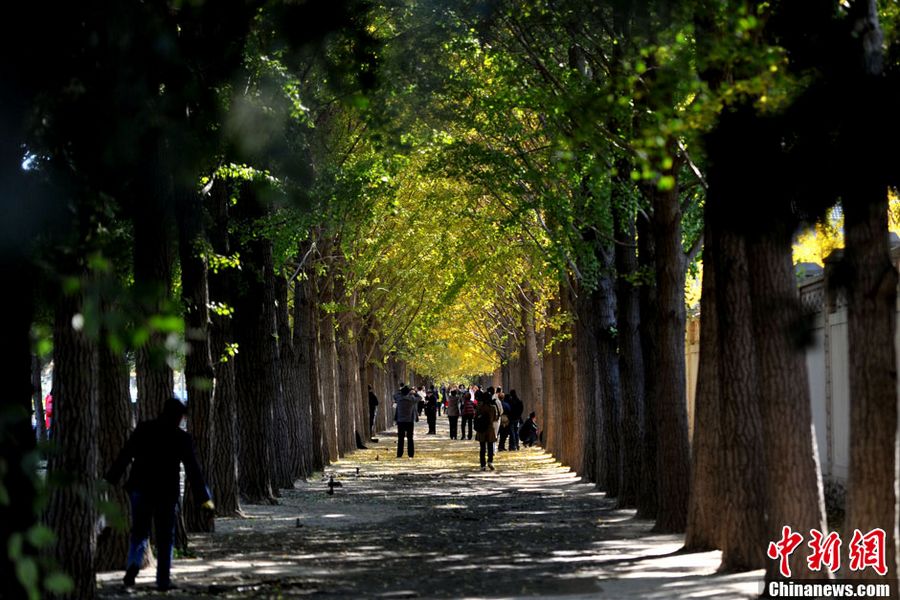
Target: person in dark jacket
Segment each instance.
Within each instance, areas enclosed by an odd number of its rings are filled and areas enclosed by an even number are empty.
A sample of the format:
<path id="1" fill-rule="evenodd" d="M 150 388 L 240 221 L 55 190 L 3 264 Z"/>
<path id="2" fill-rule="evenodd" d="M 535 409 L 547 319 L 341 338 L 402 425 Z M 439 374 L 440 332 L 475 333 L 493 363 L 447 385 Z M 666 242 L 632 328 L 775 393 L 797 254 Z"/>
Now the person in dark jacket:
<path id="1" fill-rule="evenodd" d="M 460 398 L 461 406 L 460 412 L 462 417 L 460 435 L 460 439 L 467 439 L 471 440 L 473 435 L 473 424 L 476 411 L 476 405 L 469 392 L 465 392 L 461 400 Z M 468 425 L 468 438 L 466 438 L 466 429 Z"/>
<path id="2" fill-rule="evenodd" d="M 457 439 L 458 422 L 460 415 L 460 396 L 455 388 L 451 390 L 448 401 L 446 413 L 449 419 L 450 439 L 453 440 Z"/>
<path id="3" fill-rule="evenodd" d="M 528 419 L 524 423 L 520 429 L 519 433 L 521 441 L 526 447 L 530 447 L 537 443 L 539 434 L 539 429 L 536 420 L 536 416 L 535 412 L 531 412 Z"/>
<path id="4" fill-rule="evenodd" d="M 426 395 L 425 413 L 428 426 L 428 435 L 436 435 L 436 422 L 439 399 L 433 387 L 432 387 Z"/>
<path id="5" fill-rule="evenodd" d="M 132 510 L 132 529 L 124 583 L 127 587 L 133 586 L 147 548 L 152 518 L 156 527 L 157 568 L 156 583 L 158 590 L 171 589 L 170 573 L 177 502 L 180 494 L 180 464 L 184 464 L 187 477 L 202 508 L 209 511 L 214 510 L 210 492 L 205 483 L 196 455 L 191 436 L 179 427 L 186 413 L 186 407 L 178 398 L 168 398 L 160 418 L 139 423 L 104 478 L 113 485 L 119 481 L 128 465 L 133 465 L 125 487 L 129 493 Z"/>
<path id="6" fill-rule="evenodd" d="M 521 421 L 524 408 L 523 402 L 517 395 L 516 390 L 511 389 L 506 399 L 509 405 L 510 436 L 509 445 L 509 450 L 519 450 L 519 430 L 521 426 Z"/>
<path id="7" fill-rule="evenodd" d="M 374 437 L 375 433 L 375 422 L 379 401 L 377 397 L 374 393 L 372 385 L 368 385 L 369 415 L 370 437 Z"/>
<path id="8" fill-rule="evenodd" d="M 397 458 L 402 458 L 404 447 L 404 438 L 408 439 L 408 457 L 414 458 L 414 426 L 416 421 L 418 421 L 417 406 L 420 398 L 417 393 L 412 391 L 408 386 L 404 386 L 400 391 L 400 396 L 397 401 L 395 416 L 398 434 Z"/>

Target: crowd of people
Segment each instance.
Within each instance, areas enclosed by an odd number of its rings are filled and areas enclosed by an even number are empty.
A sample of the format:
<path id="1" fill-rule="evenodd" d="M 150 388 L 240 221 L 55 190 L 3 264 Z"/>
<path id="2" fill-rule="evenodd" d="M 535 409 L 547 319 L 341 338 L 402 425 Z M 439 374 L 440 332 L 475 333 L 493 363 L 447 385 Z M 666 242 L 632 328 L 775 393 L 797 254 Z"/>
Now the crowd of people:
<path id="1" fill-rule="evenodd" d="M 394 420 L 397 427 L 397 457 L 402 458 L 405 449 L 410 458 L 415 456 L 414 437 L 414 425 L 424 413 L 428 426 L 427 435 L 436 435 L 436 421 L 438 416 L 445 415 L 449 422 L 449 436 L 451 440 L 473 440 L 479 442 L 480 450 L 479 457 L 482 470 L 494 470 L 493 461 L 496 447 L 496 452 L 518 451 L 521 446 L 532 446 L 539 441 L 539 430 L 534 411 L 523 421 L 524 405 L 514 389 L 507 394 L 500 387 L 483 389 L 477 385 L 442 386 L 438 391 L 433 384 L 427 391 L 423 385 L 416 388 L 401 384 L 393 396 Z M 370 404 L 378 405 L 370 389 Z M 374 428 L 374 412 L 370 421 Z"/>

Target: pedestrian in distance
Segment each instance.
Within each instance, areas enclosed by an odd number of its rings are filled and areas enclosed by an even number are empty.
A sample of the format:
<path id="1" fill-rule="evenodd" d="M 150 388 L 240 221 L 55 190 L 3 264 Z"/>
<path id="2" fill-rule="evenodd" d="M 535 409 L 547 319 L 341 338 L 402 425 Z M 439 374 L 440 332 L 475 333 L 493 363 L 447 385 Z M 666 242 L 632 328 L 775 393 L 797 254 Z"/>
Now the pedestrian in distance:
<path id="1" fill-rule="evenodd" d="M 521 426 L 521 420 L 524 408 L 523 402 L 519 398 L 515 389 L 511 389 L 508 395 L 506 396 L 506 400 L 509 406 L 510 435 L 509 444 L 509 450 L 519 450 L 519 430 Z"/>
<path id="2" fill-rule="evenodd" d="M 418 396 L 417 411 L 420 417 L 424 411 L 426 394 L 423 386 L 419 386 L 415 392 Z"/>
<path id="3" fill-rule="evenodd" d="M 508 438 L 511 438 L 511 431 L 509 414 L 510 408 L 505 396 L 501 391 L 498 395 L 498 400 L 503 408 L 499 422 L 498 436 L 499 440 L 497 452 L 506 451 L 506 442 Z M 512 445 L 510 442 L 510 449 L 512 449 Z"/>
<path id="4" fill-rule="evenodd" d="M 131 471 L 125 487 L 129 493 L 132 511 L 132 527 L 124 581 L 126 587 L 133 586 L 143 560 L 150 534 L 151 520 L 156 524 L 157 567 L 156 586 L 160 591 L 173 588 L 170 577 L 177 504 L 180 493 L 180 464 L 184 465 L 186 474 L 196 497 L 204 510 L 213 512 L 214 506 L 197 460 L 191 436 L 180 427 L 188 409 L 178 398 L 168 398 L 160 417 L 139 423 L 104 478 L 110 484 L 118 483 L 129 464 Z"/>
<path id="5" fill-rule="evenodd" d="M 400 391 L 400 396 L 397 402 L 395 417 L 398 435 L 397 458 L 402 458 L 404 450 L 404 440 L 407 440 L 407 451 L 410 458 L 414 458 L 414 426 L 418 419 L 417 408 L 419 396 L 408 387 L 404 386 Z"/>
<path id="6" fill-rule="evenodd" d="M 437 412 L 439 400 L 433 386 L 427 394 L 426 397 L 425 413 L 428 426 L 428 435 L 436 435 L 436 424 Z"/>
<path id="7" fill-rule="evenodd" d="M 537 442 L 539 430 L 536 420 L 536 413 L 531 411 L 529 417 L 521 427 L 519 432 L 521 443 L 527 447 L 531 447 Z"/>
<path id="8" fill-rule="evenodd" d="M 370 437 L 375 437 L 375 423 L 379 402 L 377 397 L 374 392 L 371 383 L 368 385 L 369 417 Z"/>
<path id="9" fill-rule="evenodd" d="M 479 457 L 482 471 L 489 469 L 494 472 L 493 460 L 494 454 L 494 444 L 497 440 L 496 427 L 500 417 L 496 405 L 490 401 L 490 396 L 485 392 L 483 398 L 479 403 L 475 420 L 474 425 L 476 432 L 476 439 L 480 445 Z"/>
<path id="10" fill-rule="evenodd" d="M 459 395 L 456 389 L 452 389 L 448 401 L 446 413 L 449 421 L 450 437 L 451 441 L 457 439 L 457 431 L 460 414 Z"/>
<path id="11" fill-rule="evenodd" d="M 462 399 L 461 418 L 461 424 L 460 439 L 467 439 L 471 440 L 473 435 L 473 423 L 476 412 L 476 407 L 475 402 L 471 394 L 465 391 Z M 466 430 L 468 426 L 468 439 L 466 436 Z"/>

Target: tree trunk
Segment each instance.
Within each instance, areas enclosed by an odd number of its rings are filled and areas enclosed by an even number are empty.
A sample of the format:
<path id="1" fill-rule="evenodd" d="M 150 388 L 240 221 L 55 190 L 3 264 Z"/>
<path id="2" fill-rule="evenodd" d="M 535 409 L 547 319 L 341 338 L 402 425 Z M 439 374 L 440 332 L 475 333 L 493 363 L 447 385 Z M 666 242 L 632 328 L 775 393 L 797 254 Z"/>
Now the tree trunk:
<path id="1" fill-rule="evenodd" d="M 842 199 L 845 217 L 845 260 L 847 274 L 849 377 L 850 405 L 850 451 L 847 505 L 844 529 L 846 535 L 857 529 L 864 535 L 877 527 L 885 530 L 885 558 L 892 599 L 900 596 L 898 589 L 897 452 L 898 411 L 896 345 L 896 310 L 898 276 L 890 254 L 887 223 L 888 199 L 883 175 L 896 175 L 896 167 L 872 142 L 871 135 L 887 122 L 896 123 L 894 104 L 875 100 L 884 97 L 884 65 L 883 37 L 879 22 L 878 5 L 874 0 L 861 0 L 850 4 L 854 50 L 847 87 L 855 91 L 847 108 L 843 143 L 849 180 L 844 186 Z M 872 574 L 867 570 L 848 573 L 851 578 L 869 578 Z"/>
<path id="2" fill-rule="evenodd" d="M 201 195 L 190 189 L 183 189 L 179 195 L 178 226 L 185 327 L 185 337 L 188 347 L 185 359 L 185 374 L 189 412 L 188 427 L 194 440 L 199 461 L 211 490 L 216 487 L 213 480 L 212 455 L 214 444 L 214 423 L 213 414 L 215 378 L 211 357 L 209 323 L 209 293 L 207 279 L 207 264 L 201 253 L 206 239 L 203 223 L 203 209 Z M 183 513 L 186 530 L 192 532 L 214 532 L 214 518 L 199 508 L 189 481 L 186 480 Z"/>
<path id="3" fill-rule="evenodd" d="M 641 319 L 639 325 L 639 332 L 641 351 L 645 366 L 645 401 L 641 469 L 640 493 L 637 506 L 637 517 L 655 520 L 658 511 L 657 452 L 657 402 L 658 372 L 657 368 L 658 356 L 657 331 L 658 317 L 656 309 L 657 299 L 656 280 L 642 284 L 639 293 Z M 637 223 L 638 243 L 638 259 L 642 271 L 654 272 L 656 251 L 650 223 L 647 218 L 639 218 Z"/>
<path id="4" fill-rule="evenodd" d="M 849 279 L 847 288 L 850 410 L 850 459 L 844 535 L 849 537 L 857 528 L 863 535 L 879 527 L 885 531 L 885 558 L 893 594 L 897 598 L 897 503 L 896 484 L 898 475 L 896 454 L 898 425 L 895 335 L 896 323 L 897 273 L 890 258 L 887 222 L 888 204 L 885 186 L 858 180 L 855 194 L 844 196 L 846 246 L 844 260 Z M 847 573 L 849 578 L 872 578 L 872 574 L 868 571 Z"/>
<path id="5" fill-rule="evenodd" d="M 294 283 L 294 310 L 293 349 L 295 356 L 295 367 L 297 374 L 297 406 L 299 418 L 301 448 L 302 452 L 302 470 L 298 475 L 306 477 L 317 468 L 316 456 L 317 454 L 313 420 L 313 401 L 318 401 L 317 386 L 317 376 L 313 370 L 314 356 L 311 350 L 315 340 L 315 327 L 311 317 L 310 302 L 307 294 L 310 282 L 306 274 L 302 274 Z"/>
<path id="6" fill-rule="evenodd" d="M 213 415 L 213 451 L 209 474 L 216 506 L 216 514 L 223 517 L 242 516 L 238 482 L 236 406 L 235 359 L 228 350 L 234 342 L 232 317 L 227 314 L 214 313 L 210 315 L 209 335 L 210 339 L 210 356 L 214 370 L 215 388 L 215 401 Z M 222 181 L 215 181 L 208 197 L 207 207 L 213 223 L 209 233 L 212 250 L 219 255 L 228 256 L 231 252 L 228 230 L 228 191 Z M 221 272 L 207 273 L 209 296 L 211 302 L 234 308 L 234 292 L 237 276 L 233 269 L 227 268 Z"/>
<path id="7" fill-rule="evenodd" d="M 720 230 L 715 257 L 711 261 L 715 279 L 718 339 L 721 430 L 719 455 L 725 493 L 719 509 L 722 570 L 741 571 L 763 567 L 766 544 L 763 519 L 767 509 L 763 456 L 763 437 L 758 395 L 758 376 L 746 250 L 743 238 L 734 232 Z M 718 227 L 720 220 L 714 218 L 711 227 Z"/>
<path id="8" fill-rule="evenodd" d="M 152 419 L 160 414 L 165 402 L 174 392 L 173 370 L 167 365 L 168 351 L 165 345 L 167 332 L 159 331 L 148 322 L 151 317 L 169 313 L 174 245 L 174 214 L 171 176 L 163 173 L 161 166 L 165 161 L 162 155 L 165 151 L 163 142 L 158 140 L 147 144 L 146 153 L 150 158 L 133 205 L 134 245 L 134 288 L 144 322 L 138 326 L 147 328 L 149 336 L 148 341 L 135 351 L 137 388 L 137 416 L 140 421 Z"/>
<path id="9" fill-rule="evenodd" d="M 676 186 L 668 192 L 654 190 L 651 194 L 653 209 L 653 232 L 655 243 L 658 327 L 657 334 L 659 345 L 656 368 L 658 375 L 657 382 L 658 472 L 658 511 L 655 530 L 661 532 L 681 532 L 685 529 L 690 488 L 690 453 L 687 430 L 685 368 L 685 307 L 684 303 L 685 263 L 681 231 L 681 210 Z"/>
<path id="10" fill-rule="evenodd" d="M 311 426 L 312 432 L 314 469 L 322 469 L 329 462 L 328 445 L 328 440 L 326 432 L 325 404 L 325 396 L 322 385 L 321 378 L 320 328 L 318 302 L 318 288 L 316 279 L 308 277 L 301 287 L 303 293 L 301 301 L 304 311 L 305 317 L 302 322 L 304 326 L 301 336 L 304 341 L 303 350 L 309 371 L 309 376 L 311 396 Z"/>
<path id="11" fill-rule="evenodd" d="M 287 393 L 283 384 L 283 366 L 280 346 L 283 341 L 280 337 L 281 329 L 279 314 L 282 300 L 280 292 L 284 293 L 283 303 L 287 302 L 286 287 L 283 283 L 283 279 L 272 271 L 267 277 L 267 286 L 272 285 L 273 307 L 273 330 L 275 393 L 273 400 L 273 432 L 274 486 L 279 489 L 289 489 L 293 488 L 294 479 L 292 473 L 292 452 L 290 436 L 290 432 L 292 425 L 287 404 Z M 282 280 L 283 290 L 279 290 L 278 279 Z M 289 330 L 286 343 L 290 341 Z"/>
<path id="12" fill-rule="evenodd" d="M 98 387 L 99 427 L 98 431 L 99 461 L 95 476 L 99 478 L 109 469 L 128 439 L 133 426 L 133 412 L 129 386 L 129 370 L 124 354 L 112 350 L 104 345 L 98 350 Z M 120 523 L 111 522 L 98 536 L 95 566 L 97 571 L 124 570 L 129 546 L 130 502 L 123 486 L 117 485 L 111 491 L 108 500 L 119 507 L 123 519 Z"/>
<path id="13" fill-rule="evenodd" d="M 595 314 L 594 323 L 598 365 L 598 384 L 597 429 L 602 432 L 603 444 L 596 449 L 602 453 L 598 457 L 599 482 L 609 497 L 618 497 L 620 493 L 621 450 L 619 434 L 622 426 L 621 398 L 617 331 L 615 283 L 613 279 L 614 267 L 614 251 L 611 245 L 601 245 L 597 250 L 600 267 L 600 273 L 597 290 L 592 294 Z"/>
<path id="14" fill-rule="evenodd" d="M 97 516 L 93 502 L 98 465 L 97 436 L 99 421 L 97 401 L 97 352 L 81 326 L 76 328 L 73 319 L 82 313 L 81 298 L 77 296 L 65 296 L 58 301 L 54 325 L 54 416 L 53 439 L 58 451 L 51 456 L 48 465 L 48 474 L 67 482 L 52 491 L 47 512 L 48 523 L 57 535 L 55 553 L 58 564 L 74 579 L 74 597 L 89 599 L 96 597 L 96 580 L 94 568 L 94 554 L 96 547 L 95 523 Z"/>
<path id="15" fill-rule="evenodd" d="M 234 330 L 238 351 L 235 360 L 236 399 L 238 423 L 238 480 L 242 498 L 249 503 L 275 503 L 273 484 L 275 478 L 273 448 L 273 405 L 276 393 L 274 342 L 274 293 L 267 281 L 272 268 L 272 254 L 271 241 L 256 238 L 246 241 L 240 249 L 241 260 L 240 287 L 235 299 Z M 237 205 L 246 227 L 265 213 L 253 191 L 245 187 L 242 191 Z"/>
<path id="16" fill-rule="evenodd" d="M 568 336 L 560 345 L 559 366 L 557 373 L 557 403 L 560 419 L 557 429 L 561 460 L 579 474 L 584 473 L 584 463 L 587 458 L 585 439 L 586 427 L 583 411 L 586 402 L 586 398 L 578 398 L 579 384 L 576 366 L 574 334 L 574 324 L 567 324 Z M 576 310 L 574 293 L 566 287 L 561 289 L 562 310 L 569 314 L 574 314 Z M 592 453 L 589 458 L 595 458 Z"/>
<path id="17" fill-rule="evenodd" d="M 644 415 L 644 365 L 639 330 L 641 318 L 639 289 L 633 282 L 638 273 L 638 261 L 635 249 L 637 241 L 633 214 L 627 214 L 622 210 L 614 209 L 616 236 L 622 243 L 615 245 L 615 260 L 617 275 L 617 333 L 621 390 L 621 420 L 620 437 L 621 449 L 618 506 L 622 508 L 637 507 L 640 494 L 641 478 L 641 466 L 643 462 L 642 440 Z"/>
<path id="18" fill-rule="evenodd" d="M 299 404 L 300 387 L 298 363 L 294 346 L 293 334 L 291 330 L 287 280 L 281 276 L 277 276 L 275 281 L 276 285 L 279 365 L 280 383 L 283 392 L 287 423 L 286 437 L 287 441 L 287 455 L 285 459 L 292 485 L 293 480 L 304 475 Z"/>
<path id="19" fill-rule="evenodd" d="M 716 233 L 707 215 L 704 231 L 704 267 L 702 279 L 700 314 L 700 352 L 695 402 L 692 453 L 693 462 L 691 494 L 685 540 L 685 549 L 689 551 L 704 551 L 721 548 L 720 521 L 725 479 L 720 458 L 722 439 L 720 418 L 719 339 L 716 294 L 715 264 L 719 251 L 716 240 Z"/>
<path id="20" fill-rule="evenodd" d="M 605 433 L 604 429 L 597 427 L 596 423 L 603 420 L 598 413 L 603 410 L 604 404 L 599 387 L 599 376 L 597 372 L 599 362 L 597 356 L 598 348 L 595 335 L 593 295 L 587 289 L 581 288 L 575 303 L 576 318 L 574 325 L 575 354 L 578 387 L 575 395 L 578 414 L 578 428 L 583 431 L 585 451 L 581 475 L 590 481 L 601 483 L 600 474 L 603 470 L 601 466 L 606 446 Z"/>
<path id="21" fill-rule="evenodd" d="M 24 536 L 38 521 L 37 504 L 38 490 L 43 487 L 31 465 L 37 458 L 35 436 L 29 419 L 32 375 L 30 332 L 34 311 L 34 292 L 31 266 L 26 259 L 15 252 L 2 252 L 0 256 L 0 277 L 3 281 L 16 282 L 16 292 L 6 299 L 7 322 L 4 328 L 4 345 L 9 357 L 0 363 L 0 378 L 7 386 L 0 398 L 0 410 L 6 416 L 0 426 L 0 454 L 8 466 L 0 476 L 0 482 L 10 493 L 8 502 L 0 503 L 0 545 L 4 550 L 0 555 L 0 580 L 10 600 L 19 600 L 29 598 L 28 592 L 21 586 L 16 574 L 15 564 L 6 550 L 13 535 Z M 0 179 L 12 182 L 17 173 L 23 172 L 16 161 L 20 146 L 3 142 L 0 146 Z M 20 200 L 15 194 L 0 194 L 0 201 L 5 209 Z M 25 555 L 36 559 L 42 551 L 26 542 L 23 549 Z M 11 157 L 6 151 L 11 145 L 15 149 Z"/>
<path id="22" fill-rule="evenodd" d="M 531 406 L 540 424 L 544 421 L 543 380 L 541 351 L 538 345 L 535 327 L 535 317 L 532 303 L 528 309 L 523 303 L 522 317 L 525 340 L 525 354 L 524 361 L 527 371 L 527 379 L 530 389 L 519 391 L 519 395 L 526 404 L 525 419 L 529 413 L 526 407 Z"/>
<path id="23" fill-rule="evenodd" d="M 811 403 L 805 351 L 803 344 L 807 334 L 801 311 L 792 259 L 792 228 L 776 225 L 759 237 L 751 237 L 747 246 L 753 314 L 753 331 L 757 356 L 759 397 L 764 439 L 765 473 L 767 479 L 768 507 L 765 540 L 780 540 L 782 526 L 786 524 L 804 533 L 812 530 L 825 531 L 824 494 L 813 430 Z M 808 570 L 806 553 L 795 552 L 789 559 L 793 578 L 820 578 L 822 574 Z M 765 581 L 781 579 L 777 561 L 768 560 Z M 790 218 L 784 217 L 778 223 L 790 223 Z"/>

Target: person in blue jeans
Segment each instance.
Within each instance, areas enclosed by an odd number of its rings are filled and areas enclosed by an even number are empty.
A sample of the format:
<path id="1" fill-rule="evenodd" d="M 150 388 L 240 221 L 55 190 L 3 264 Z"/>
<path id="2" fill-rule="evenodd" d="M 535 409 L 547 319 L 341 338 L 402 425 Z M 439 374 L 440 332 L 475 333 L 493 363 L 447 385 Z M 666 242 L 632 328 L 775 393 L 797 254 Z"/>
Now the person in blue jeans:
<path id="1" fill-rule="evenodd" d="M 159 591 L 173 588 L 170 578 L 176 511 L 180 490 L 180 464 L 184 464 L 187 477 L 198 501 L 204 510 L 213 511 L 214 506 L 197 460 L 191 436 L 179 427 L 188 409 L 178 398 L 168 398 L 160 418 L 140 422 L 104 478 L 111 484 L 118 482 L 128 465 L 133 465 L 125 487 L 129 494 L 132 512 L 132 528 L 124 582 L 125 587 L 133 586 L 147 548 L 152 520 L 156 530 L 157 570 L 156 584 Z"/>

